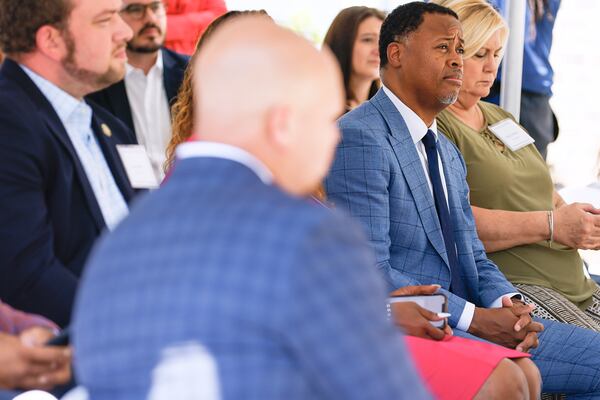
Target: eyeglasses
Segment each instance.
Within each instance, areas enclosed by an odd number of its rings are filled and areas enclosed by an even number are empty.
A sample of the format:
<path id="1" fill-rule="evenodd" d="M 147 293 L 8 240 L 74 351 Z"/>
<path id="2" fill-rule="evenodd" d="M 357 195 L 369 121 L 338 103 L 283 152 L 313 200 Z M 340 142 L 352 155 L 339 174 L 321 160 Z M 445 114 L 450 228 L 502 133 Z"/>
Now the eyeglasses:
<path id="1" fill-rule="evenodd" d="M 161 1 L 155 1 L 147 4 L 133 3 L 126 6 L 120 11 L 122 14 L 126 14 L 133 19 L 138 20 L 144 19 L 146 16 L 148 8 L 157 16 L 165 16 L 165 4 Z"/>

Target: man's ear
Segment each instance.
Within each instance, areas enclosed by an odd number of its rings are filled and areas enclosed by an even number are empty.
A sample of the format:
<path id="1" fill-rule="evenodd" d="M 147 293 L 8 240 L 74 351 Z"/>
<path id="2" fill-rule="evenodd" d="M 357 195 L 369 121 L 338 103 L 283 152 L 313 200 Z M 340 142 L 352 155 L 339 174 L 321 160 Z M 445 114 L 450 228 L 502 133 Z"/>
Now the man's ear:
<path id="1" fill-rule="evenodd" d="M 268 141 L 277 148 L 283 149 L 287 149 L 293 142 L 291 126 L 291 110 L 289 106 L 275 106 L 270 108 L 266 114 L 266 132 Z"/>
<path id="2" fill-rule="evenodd" d="M 67 52 L 67 47 L 63 35 L 59 29 L 50 25 L 44 25 L 37 30 L 36 35 L 36 46 L 39 51 L 48 57 L 56 61 L 59 61 L 63 59 Z"/>
<path id="3" fill-rule="evenodd" d="M 387 57 L 389 65 L 395 68 L 401 68 L 402 64 L 403 57 L 406 52 L 406 39 L 402 40 L 394 41 L 389 44 L 387 48 Z"/>

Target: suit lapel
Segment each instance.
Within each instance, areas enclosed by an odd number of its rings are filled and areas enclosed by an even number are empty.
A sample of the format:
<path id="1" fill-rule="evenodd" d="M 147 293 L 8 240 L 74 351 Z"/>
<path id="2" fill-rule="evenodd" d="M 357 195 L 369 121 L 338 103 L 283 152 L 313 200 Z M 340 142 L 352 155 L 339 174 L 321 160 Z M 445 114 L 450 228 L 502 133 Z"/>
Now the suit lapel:
<path id="1" fill-rule="evenodd" d="M 407 127 L 400 113 L 381 88 L 371 101 L 381 114 L 387 123 L 390 133 L 388 139 L 399 163 L 400 168 L 415 202 L 418 213 L 429 241 L 439 254 L 449 268 L 449 263 L 446 252 L 441 229 L 434 202 L 421 161 Z"/>
<path id="2" fill-rule="evenodd" d="M 106 89 L 106 98 L 111 105 L 112 111 L 115 116 L 126 124 L 130 128 L 132 132 L 135 132 L 131 108 L 128 99 L 124 79 Z M 137 143 L 137 136 L 136 138 L 136 145 Z"/>
<path id="3" fill-rule="evenodd" d="M 62 123 L 50 103 L 47 103 L 47 107 L 43 107 L 38 110 L 43 118 L 49 130 L 57 139 L 61 144 L 72 161 L 77 178 L 79 181 L 90 212 L 96 224 L 98 230 L 102 230 L 105 226 L 104 219 L 92 188 L 90 184 L 84 169 L 72 143 Z"/>
<path id="4" fill-rule="evenodd" d="M 111 126 L 94 114 L 92 120 L 92 129 L 103 153 L 108 166 L 117 185 L 126 202 L 130 201 L 134 194 L 129 183 L 123 164 L 119 156 L 112 138 L 112 134 L 109 135 L 106 133 L 111 131 Z"/>
<path id="5" fill-rule="evenodd" d="M 80 184 L 90 212 L 99 231 L 105 228 L 105 224 L 100 207 L 84 169 L 65 128 L 53 107 L 44 95 L 21 68 L 11 60 L 6 60 L 3 65 L 2 72 L 19 84 L 28 95 L 37 108 L 37 112 L 44 121 L 49 130 L 62 146 L 68 156 L 72 161 L 76 176 Z M 123 167 L 113 146 L 108 137 L 101 133 L 100 125 L 104 121 L 99 121 L 94 113 L 92 120 L 92 128 L 117 184 L 126 201 L 132 198 L 133 192 L 127 182 Z"/>
<path id="6" fill-rule="evenodd" d="M 177 70 L 177 66 L 175 61 L 169 53 L 163 49 L 161 49 L 162 54 L 163 58 L 163 80 L 168 102 L 170 107 L 173 103 L 177 95 L 177 94 L 181 80 L 181 72 Z"/>
<path id="7" fill-rule="evenodd" d="M 73 164 L 76 176 L 81 186 L 90 214 L 92 215 L 98 230 L 102 230 L 105 226 L 104 220 L 92 189 L 75 149 L 61 121 L 53 107 L 44 95 L 35 84 L 21 68 L 13 60 L 6 59 L 2 68 L 2 72 L 10 79 L 17 83 L 27 94 L 37 109 L 38 113 L 44 122 L 50 132 L 62 146 L 66 154 L 71 160 Z"/>

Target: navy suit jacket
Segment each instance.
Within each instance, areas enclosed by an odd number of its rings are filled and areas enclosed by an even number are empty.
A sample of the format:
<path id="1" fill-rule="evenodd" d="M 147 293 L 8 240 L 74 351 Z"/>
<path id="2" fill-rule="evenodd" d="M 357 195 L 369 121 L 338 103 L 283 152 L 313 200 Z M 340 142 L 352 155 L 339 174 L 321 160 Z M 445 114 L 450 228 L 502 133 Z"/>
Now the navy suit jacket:
<path id="1" fill-rule="evenodd" d="M 489 307 L 496 299 L 505 294 L 518 292 L 506 279 L 493 262 L 488 259 L 483 246 L 478 237 L 469 201 L 464 160 L 456 147 L 443 135 L 438 135 L 440 154 L 446 180 L 450 213 L 453 222 L 459 263 L 461 264 L 461 277 L 469 293 L 466 300 L 448 292 L 451 278 L 449 264 L 435 205 L 420 158 L 402 116 L 384 91 L 380 90 L 372 99 L 340 118 L 339 123 L 342 135 L 333 166 L 325 184 L 329 199 L 338 207 L 347 210 L 361 222 L 376 252 L 378 267 L 388 282 L 390 290 L 409 285 L 440 284 L 449 299 L 450 322 L 454 327 L 458 322 L 467 300 L 481 307 Z"/>
<path id="2" fill-rule="evenodd" d="M 123 122 L 134 132 L 135 132 L 131 108 L 127 96 L 124 79 L 104 89 L 86 96 L 107 110 Z M 166 48 L 162 48 L 163 62 L 163 75 L 164 85 L 170 107 L 175 101 L 183 79 L 185 70 L 191 57 L 180 54 Z M 137 139 L 134 137 L 132 144 L 137 144 Z"/>
<path id="3" fill-rule="evenodd" d="M 68 323 L 79 277 L 90 248 L 105 226 L 101 212 L 85 173 L 66 131 L 54 109 L 43 94 L 14 60 L 6 59 L 0 72 L 0 298 L 12 306 L 24 311 L 40 314 L 63 326 Z M 123 124 L 99 107 L 91 105 L 93 110 L 92 128 L 118 186 L 126 201 L 130 200 L 133 193 L 115 148 L 115 144 L 130 142 L 132 134 Z M 99 127 L 104 123 L 112 130 L 112 136 L 105 135 Z"/>
<path id="4" fill-rule="evenodd" d="M 307 200 L 290 197 L 275 186 L 265 184 L 247 167 L 236 162 L 213 157 L 183 159 L 174 166 L 173 173 L 160 189 L 137 202 L 130 214 L 112 233 L 100 241 L 86 269 L 74 313 L 75 365 L 79 381 L 96 400 L 145 399 L 151 385 L 152 371 L 167 348 L 185 343 L 196 343 L 204 347 L 216 362 L 223 399 L 273 400 L 288 399 L 429 399 L 413 366 L 401 335 L 385 318 L 385 291 L 383 281 L 375 269 L 371 251 L 359 227 L 349 219 Z"/>

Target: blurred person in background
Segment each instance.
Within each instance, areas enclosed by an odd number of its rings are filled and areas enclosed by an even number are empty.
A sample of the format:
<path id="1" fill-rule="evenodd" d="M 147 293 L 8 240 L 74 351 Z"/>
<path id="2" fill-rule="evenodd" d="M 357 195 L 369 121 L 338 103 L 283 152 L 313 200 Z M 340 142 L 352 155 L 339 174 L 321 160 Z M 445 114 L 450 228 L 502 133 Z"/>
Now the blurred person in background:
<path id="1" fill-rule="evenodd" d="M 520 123 L 535 140 L 535 146 L 545 160 L 548 145 L 556 140 L 559 133 L 558 121 L 549 103 L 552 93 L 554 74 L 549 58 L 553 40 L 553 31 L 557 14 L 561 4 L 561 0 L 527 0 L 525 36 L 520 114 Z M 499 105 L 499 99 L 500 83 L 498 78 L 486 100 Z M 506 0 L 487 0 L 503 13 L 506 9 L 505 4 Z"/>
<path id="2" fill-rule="evenodd" d="M 189 55 L 194 53 L 198 39 L 204 31 L 207 26 L 216 18 L 226 12 L 227 8 L 224 0 L 168 0 L 167 16 L 169 28 L 166 39 L 166 47 L 178 52 Z"/>
<path id="3" fill-rule="evenodd" d="M 343 77 L 346 96 L 346 105 L 347 111 L 354 108 L 370 98 L 376 93 L 380 86 L 379 75 L 379 52 L 378 48 L 379 34 L 385 15 L 382 11 L 372 8 L 360 6 L 355 6 L 344 9 L 335 17 L 326 34 L 323 44 L 330 48 L 338 61 L 340 65 Z"/>
<path id="4" fill-rule="evenodd" d="M 177 53 L 164 47 L 165 37 L 170 28 L 167 24 L 165 0 L 124 0 L 120 15 L 133 31 L 133 37 L 127 44 L 127 56 L 126 73 L 124 79 L 98 92 L 91 94 L 88 98 L 105 108 L 127 125 L 135 134 L 136 140 L 132 143 L 144 146 L 158 183 L 164 178 L 163 167 L 165 160 L 165 151 L 171 137 L 171 118 L 170 107 L 175 101 L 189 60 L 188 56 Z"/>
<path id="5" fill-rule="evenodd" d="M 172 136 L 167 146 L 166 155 L 166 161 L 164 165 L 165 172 L 168 172 L 174 161 L 176 147 L 190 138 L 192 135 L 194 112 L 193 106 L 194 102 L 193 96 L 193 63 L 197 58 L 199 52 L 203 45 L 219 26 L 230 19 L 246 15 L 263 15 L 268 16 L 265 10 L 231 10 L 220 16 L 210 23 L 196 44 L 190 63 L 184 74 L 184 78 L 177 96 L 177 99 L 172 108 Z"/>
<path id="6" fill-rule="evenodd" d="M 74 328 L 77 376 L 94 399 L 143 399 L 153 387 L 153 373 L 165 350 L 187 343 L 200 347 L 219 373 L 195 377 L 219 388 L 221 399 L 391 398 L 395 396 L 419 399 L 431 398 L 406 356 L 404 343 L 385 319 L 384 296 L 378 275 L 363 264 L 369 254 L 356 226 L 343 228 L 338 215 L 301 199 L 325 175 L 338 135 L 334 120 L 343 108 L 341 80 L 333 55 L 319 53 L 312 44 L 262 16 L 244 16 L 223 24 L 203 46 L 192 68 L 200 80 L 194 80 L 194 137 L 177 148 L 177 164 L 162 187 L 139 202 L 128 220 L 96 250 L 79 293 Z M 331 314 L 346 296 L 346 289 L 359 299 L 359 305 Z M 134 296 L 139 307 L 122 307 L 123 301 Z M 110 286 L 110 301 L 97 301 Z M 349 357 L 357 362 L 338 368 Z M 114 273 L 127 263 L 123 276 Z M 289 51 L 304 61 L 298 63 Z M 286 301 L 293 292 L 295 301 Z"/>
<path id="7" fill-rule="evenodd" d="M 491 126 L 502 121 L 516 125 L 513 116 L 496 105 L 479 100 L 488 94 L 497 72 L 509 30 L 502 18 L 485 0 L 434 0 L 433 2 L 449 7 L 459 15 L 465 35 L 465 54 L 463 83 L 457 101 L 438 115 L 438 128 L 459 148 L 466 162 L 471 204 L 479 236 L 489 257 L 529 301 L 537 305 L 533 315 L 600 331 L 600 287 L 586 273 L 577 248 L 596 249 L 600 246 L 600 211 L 589 204 L 566 204 L 554 188 L 547 165 L 532 143 L 514 151 L 495 135 Z"/>
<path id="8" fill-rule="evenodd" d="M 380 29 L 386 14 L 378 9 L 361 6 L 353 6 L 340 11 L 332 22 L 325 36 L 323 44 L 331 50 L 339 63 L 343 78 L 346 99 L 345 112 L 349 111 L 371 98 L 379 89 L 381 85 L 379 77 L 379 51 L 378 46 Z M 320 185 L 313 195 L 318 201 L 326 203 L 326 195 L 323 185 Z"/>

